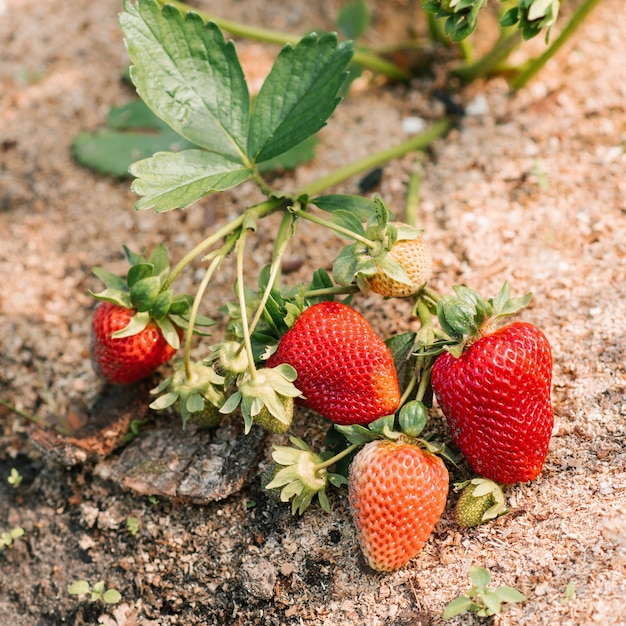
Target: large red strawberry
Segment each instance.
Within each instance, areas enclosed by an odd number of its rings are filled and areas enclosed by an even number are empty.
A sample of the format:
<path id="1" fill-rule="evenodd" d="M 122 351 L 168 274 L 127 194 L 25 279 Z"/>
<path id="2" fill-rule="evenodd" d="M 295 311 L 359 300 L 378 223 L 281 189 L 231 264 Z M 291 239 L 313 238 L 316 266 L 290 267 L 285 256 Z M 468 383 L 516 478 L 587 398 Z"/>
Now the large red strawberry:
<path id="1" fill-rule="evenodd" d="M 377 571 L 390 571 L 401 567 L 413 558 L 426 542 L 445 508 L 449 485 L 448 473 L 442 459 L 412 443 L 401 441 L 377 440 L 366 444 L 356 455 L 350 467 L 349 480 L 349 496 L 352 516 L 356 526 L 361 547 L 370 566 Z"/>
<path id="2" fill-rule="evenodd" d="M 396 411 L 400 401 L 399 384 L 391 352 L 362 315 L 349 306 L 337 302 L 327 301 L 311 306 L 303 312 L 292 327 L 282 337 L 275 352 L 267 361 L 268 368 L 284 363 L 291 365 L 297 372 L 296 386 L 304 395 L 306 405 L 337 424 L 366 424 Z"/>
<path id="3" fill-rule="evenodd" d="M 92 321 L 92 331 L 90 348 L 92 363 L 96 371 L 111 383 L 120 384 L 130 384 L 150 376 L 158 367 L 172 358 L 176 351 L 165 339 L 162 332 L 155 322 L 150 322 L 138 333 L 124 338 L 113 338 L 112 334 L 127 327 L 136 311 L 108 302 L 101 302 L 95 309 Z"/>
<path id="4" fill-rule="evenodd" d="M 500 483 L 524 482 L 536 478 L 541 471 L 546 457 L 553 426 L 553 414 L 550 400 L 552 361 L 550 345 L 544 334 L 534 325 L 524 322 L 515 322 L 492 332 L 488 324 L 499 315 L 509 314 L 515 307 L 507 306 L 506 297 L 487 302 L 487 323 L 480 324 L 477 331 L 454 352 L 443 352 L 436 360 L 432 368 L 432 388 L 449 425 L 452 437 L 477 474 Z M 450 306 L 443 317 L 445 325 L 455 320 Z M 478 315 L 476 319 L 480 319 L 484 301 L 479 300 Z M 496 312 L 488 307 L 496 304 Z"/>

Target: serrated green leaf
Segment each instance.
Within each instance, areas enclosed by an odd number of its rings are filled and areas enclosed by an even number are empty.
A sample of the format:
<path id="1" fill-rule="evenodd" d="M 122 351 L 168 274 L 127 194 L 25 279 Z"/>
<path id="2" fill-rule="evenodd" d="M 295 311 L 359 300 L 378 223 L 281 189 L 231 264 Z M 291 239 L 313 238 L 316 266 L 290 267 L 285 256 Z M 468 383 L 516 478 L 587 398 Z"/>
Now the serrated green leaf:
<path id="1" fill-rule="evenodd" d="M 472 600 L 468 597 L 463 595 L 456 598 L 446 605 L 442 615 L 443 619 L 449 619 L 458 615 L 469 609 L 472 604 Z"/>
<path id="2" fill-rule="evenodd" d="M 201 147 L 244 164 L 249 121 L 249 93 L 242 69 L 232 42 L 226 42 L 218 26 L 211 22 L 205 24 L 200 16 L 192 11 L 184 15 L 172 5 L 165 5 L 162 9 L 155 0 L 141 0 L 135 4 L 127 0 L 119 20 L 132 64 L 130 71 L 131 78 L 144 102 L 177 133 Z"/>
<path id="3" fill-rule="evenodd" d="M 221 155 L 201 150 L 186 150 L 178 153 L 165 152 L 157 153 L 153 157 L 134 163 L 130 169 L 132 175 L 136 177 L 132 185 L 132 190 L 142 197 L 135 205 L 136 210 L 144 210 L 152 208 L 158 213 L 178 208 L 185 208 L 208 193 L 227 190 L 247 180 L 252 174 L 250 169 Z"/>
<path id="4" fill-rule="evenodd" d="M 333 212 L 338 210 L 347 211 L 354 214 L 361 222 L 365 222 L 371 217 L 374 212 L 374 203 L 371 199 L 361 196 L 346 194 L 330 194 L 313 198 L 310 202 L 326 212 Z"/>
<path id="5" fill-rule="evenodd" d="M 258 169 L 261 173 L 279 170 L 294 170 L 298 165 L 312 161 L 316 154 L 316 149 L 320 139 L 316 136 L 311 136 L 296 146 L 281 154 L 258 165 Z"/>
<path id="6" fill-rule="evenodd" d="M 338 45 L 336 36 L 329 34 L 318 37 L 315 33 L 305 36 L 295 47 L 288 45 L 283 48 L 257 96 L 251 121 L 248 143 L 248 154 L 251 161 L 258 163 L 271 159 L 296 146 L 322 128 L 340 101 L 338 93 L 346 78 L 346 69 L 351 59 L 353 52 L 351 43 L 347 42 Z"/>

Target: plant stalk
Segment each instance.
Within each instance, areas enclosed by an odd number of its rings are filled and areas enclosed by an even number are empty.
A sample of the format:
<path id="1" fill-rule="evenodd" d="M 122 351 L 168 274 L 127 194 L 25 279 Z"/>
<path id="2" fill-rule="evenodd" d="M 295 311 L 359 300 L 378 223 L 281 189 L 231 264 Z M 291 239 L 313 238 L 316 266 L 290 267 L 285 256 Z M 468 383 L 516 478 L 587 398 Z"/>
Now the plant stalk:
<path id="1" fill-rule="evenodd" d="M 576 10 L 567 24 L 558 37 L 548 48 L 545 52 L 535 59 L 531 61 L 527 67 L 511 81 L 511 86 L 514 90 L 518 90 L 525 86 L 543 67 L 556 53 L 566 42 L 573 34 L 590 12 L 599 4 L 600 0 L 585 0 Z"/>

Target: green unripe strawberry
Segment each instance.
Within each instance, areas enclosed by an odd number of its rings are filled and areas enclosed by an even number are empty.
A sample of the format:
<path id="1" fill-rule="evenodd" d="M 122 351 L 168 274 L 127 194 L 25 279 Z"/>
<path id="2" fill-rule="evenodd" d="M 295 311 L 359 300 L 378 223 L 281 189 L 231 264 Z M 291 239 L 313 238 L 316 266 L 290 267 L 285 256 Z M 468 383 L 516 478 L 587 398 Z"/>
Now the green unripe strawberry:
<path id="1" fill-rule="evenodd" d="M 456 485 L 462 489 L 461 494 L 455 508 L 455 518 L 460 527 L 469 528 L 477 526 L 504 513 L 504 498 L 500 486 L 492 481 L 478 478 Z"/>
<path id="2" fill-rule="evenodd" d="M 285 420 L 280 420 L 271 414 L 266 405 L 261 410 L 257 415 L 253 416 L 253 422 L 269 432 L 277 434 L 284 434 L 289 430 L 293 418 L 294 402 L 294 398 L 278 395 L 279 399 L 284 409 Z"/>

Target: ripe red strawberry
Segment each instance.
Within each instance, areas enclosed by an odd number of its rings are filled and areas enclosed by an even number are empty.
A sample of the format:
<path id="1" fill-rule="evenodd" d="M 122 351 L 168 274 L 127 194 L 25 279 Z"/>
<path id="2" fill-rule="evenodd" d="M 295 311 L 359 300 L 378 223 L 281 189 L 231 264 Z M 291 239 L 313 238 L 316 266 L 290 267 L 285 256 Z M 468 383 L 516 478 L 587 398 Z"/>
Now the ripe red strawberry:
<path id="1" fill-rule="evenodd" d="M 132 309 L 104 301 L 96 307 L 93 315 L 90 351 L 93 368 L 111 383 L 120 384 L 130 384 L 145 378 L 152 374 L 158 367 L 172 358 L 176 351 L 165 339 L 161 330 L 152 320 L 138 333 L 124 338 L 112 338 L 112 334 L 126 327 L 135 313 Z"/>
<path id="2" fill-rule="evenodd" d="M 437 358 L 432 368 L 432 388 L 449 425 L 452 437 L 476 473 L 499 483 L 525 482 L 536 478 L 543 467 L 553 426 L 553 416 L 550 398 L 552 363 L 551 349 L 546 337 L 536 326 L 525 322 L 516 322 L 467 343 L 459 357 L 445 351 Z"/>
<path id="3" fill-rule="evenodd" d="M 349 474 L 349 496 L 352 516 L 356 526 L 361 547 L 370 566 L 377 571 L 390 571 L 401 567 L 413 558 L 426 542 L 445 508 L 449 485 L 448 473 L 442 459 L 414 444 L 401 441 L 377 440 L 366 444 L 353 459 Z"/>
<path id="4" fill-rule="evenodd" d="M 365 424 L 396 411 L 400 401 L 399 384 L 392 355 L 384 342 L 375 333 L 364 317 L 352 308 L 344 304 L 329 301 L 316 304 L 305 310 L 280 340 L 277 350 L 267 361 L 268 368 L 284 363 L 291 365 L 297 371 L 297 378 L 294 383 L 304 396 L 306 405 L 337 424 Z"/>

